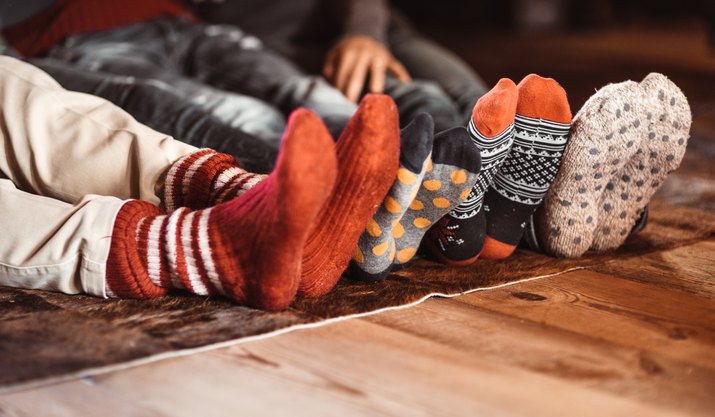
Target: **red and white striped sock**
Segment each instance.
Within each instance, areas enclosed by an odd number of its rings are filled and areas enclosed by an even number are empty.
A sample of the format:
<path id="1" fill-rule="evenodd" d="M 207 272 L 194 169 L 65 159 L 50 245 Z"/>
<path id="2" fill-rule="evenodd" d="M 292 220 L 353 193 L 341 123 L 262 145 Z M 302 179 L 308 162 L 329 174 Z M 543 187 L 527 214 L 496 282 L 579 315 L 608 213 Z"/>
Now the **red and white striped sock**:
<path id="1" fill-rule="evenodd" d="M 334 142 L 319 118 L 307 110 L 297 112 L 291 117 L 275 169 L 269 176 L 239 197 L 218 205 L 197 211 L 181 208 L 166 214 L 150 203 L 134 200 L 127 202 L 120 210 L 115 221 L 106 272 L 107 293 L 110 297 L 131 298 L 151 298 L 163 295 L 172 289 L 182 289 L 199 295 L 220 294 L 250 306 L 272 311 L 286 308 L 296 293 L 301 272 L 302 249 L 318 213 L 332 191 L 337 171 Z"/>
<path id="2" fill-rule="evenodd" d="M 241 195 L 256 185 L 268 176 L 252 173 L 241 168 L 233 156 L 208 149 L 202 149 L 185 156 L 176 161 L 167 172 L 164 188 L 164 197 L 162 203 L 167 212 L 171 212 L 181 207 L 187 207 L 193 209 L 203 209 L 232 199 Z"/>

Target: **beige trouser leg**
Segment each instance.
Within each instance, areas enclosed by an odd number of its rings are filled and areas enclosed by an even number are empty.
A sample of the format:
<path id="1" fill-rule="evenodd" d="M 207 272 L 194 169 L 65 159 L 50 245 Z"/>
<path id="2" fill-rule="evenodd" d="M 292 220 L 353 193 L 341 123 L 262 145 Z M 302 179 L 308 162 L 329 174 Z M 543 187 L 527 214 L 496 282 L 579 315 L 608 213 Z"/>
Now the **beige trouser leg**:
<path id="1" fill-rule="evenodd" d="M 104 271 L 114 219 L 124 200 L 134 198 L 157 204 L 161 177 L 173 162 L 197 149 L 143 126 L 122 110 L 101 98 L 64 90 L 46 74 L 33 66 L 8 57 L 0 57 L 0 179 L 0 204 L 0 285 L 57 290 L 69 293 L 85 292 L 104 297 Z"/>
<path id="2" fill-rule="evenodd" d="M 0 284 L 20 288 L 31 288 L 58 291 L 71 294 L 84 293 L 105 297 L 104 281 L 105 264 L 109 250 L 113 221 L 124 201 L 113 197 L 89 195 L 74 205 L 53 199 L 28 193 L 17 189 L 12 182 L 6 179 L 0 179 L 0 229 L 2 233 L 0 240 Z"/>

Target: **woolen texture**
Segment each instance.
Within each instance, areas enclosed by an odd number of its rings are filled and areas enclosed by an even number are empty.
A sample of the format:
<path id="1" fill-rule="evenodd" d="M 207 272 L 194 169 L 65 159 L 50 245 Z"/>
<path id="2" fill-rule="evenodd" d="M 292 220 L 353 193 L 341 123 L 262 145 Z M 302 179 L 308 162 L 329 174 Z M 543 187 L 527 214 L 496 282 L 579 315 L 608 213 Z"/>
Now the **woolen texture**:
<path id="1" fill-rule="evenodd" d="M 219 294 L 251 307 L 272 311 L 283 309 L 291 302 L 297 291 L 302 259 L 302 250 L 316 215 L 332 191 L 337 169 L 333 141 L 319 117 L 303 109 L 295 111 L 290 118 L 275 170 L 263 181 L 241 196 L 209 208 L 195 211 L 182 207 L 167 215 L 148 216 L 138 220 L 139 214 L 132 213 L 131 221 L 119 221 L 115 226 L 110 259 L 129 259 L 132 268 L 108 268 L 107 281 L 112 294 L 125 297 L 145 298 L 146 294 L 160 295 L 161 291 L 153 287 L 185 290 L 198 295 Z"/>
<path id="2" fill-rule="evenodd" d="M 488 191 L 485 196 L 485 212 L 487 227 L 487 235 L 481 256 L 488 259 L 499 259 L 507 257 L 515 250 L 523 235 L 527 222 L 543 199 L 552 183 L 559 168 L 568 136 L 572 116 L 566 92 L 555 80 L 530 74 L 517 85 L 518 101 L 516 110 L 514 143 L 504 163 L 500 166 Z"/>
<path id="3" fill-rule="evenodd" d="M 165 295 L 168 290 L 152 283 L 147 270 L 146 258 L 141 256 L 140 253 L 146 253 L 146 241 L 138 240 L 136 236 L 138 226 L 142 219 L 149 218 L 160 215 L 161 211 L 157 206 L 140 200 L 131 200 L 124 204 L 118 213 L 115 220 L 109 253 L 106 266 L 106 282 L 108 296 L 122 298 L 153 298 Z"/>
<path id="4" fill-rule="evenodd" d="M 361 235 L 357 247 L 350 264 L 350 278 L 368 281 L 373 281 L 384 279 L 390 271 L 395 254 L 395 232 L 404 233 L 404 228 L 394 229 L 416 196 L 426 172 L 433 146 L 434 132 L 434 124 L 431 117 L 426 113 L 420 115 L 401 131 L 400 144 L 400 165 L 393 183 L 387 195 Z"/>
<path id="5" fill-rule="evenodd" d="M 300 293 L 308 297 L 319 296 L 331 290 L 347 267 L 357 245 L 360 235 L 386 195 L 395 178 L 399 164 L 399 124 L 396 104 L 389 96 L 372 94 L 365 96 L 337 142 L 336 151 L 338 162 L 338 171 L 335 189 L 317 217 L 312 231 L 304 248 L 303 269 L 300 284 Z"/>
<path id="6" fill-rule="evenodd" d="M 598 251 L 612 250 L 622 245 L 654 194 L 662 185 L 669 174 L 678 168 L 686 151 L 692 119 L 691 113 L 687 98 L 678 87 L 662 74 L 651 73 L 640 83 L 640 87 L 645 96 L 647 106 L 643 108 L 646 112 L 640 115 L 647 128 L 647 133 L 635 155 L 608 183 L 599 201 L 599 206 L 604 210 L 599 217 L 591 249 Z M 605 207 L 611 207 L 606 212 Z M 633 111 L 638 111 L 639 106 Z"/>
<path id="7" fill-rule="evenodd" d="M 682 157 L 687 141 L 691 117 L 687 101 L 680 90 L 661 75 L 651 74 L 641 84 L 631 81 L 606 86 L 591 97 L 574 118 L 571 134 L 559 173 L 536 217 L 537 234 L 542 248 L 548 253 L 563 257 L 579 257 L 589 249 L 604 250 L 615 247 L 622 243 L 655 190 L 660 186 L 665 175 L 675 168 Z M 643 187 L 655 189 L 645 193 Z"/>
<path id="8" fill-rule="evenodd" d="M 166 211 L 170 212 L 181 207 L 186 207 L 194 210 L 206 208 L 232 199 L 241 195 L 264 179 L 266 175 L 251 173 L 241 168 L 233 156 L 208 149 L 203 149 L 180 158 L 168 170 L 164 183 L 162 204 Z M 293 123 L 298 123 L 300 119 L 296 119 Z"/>

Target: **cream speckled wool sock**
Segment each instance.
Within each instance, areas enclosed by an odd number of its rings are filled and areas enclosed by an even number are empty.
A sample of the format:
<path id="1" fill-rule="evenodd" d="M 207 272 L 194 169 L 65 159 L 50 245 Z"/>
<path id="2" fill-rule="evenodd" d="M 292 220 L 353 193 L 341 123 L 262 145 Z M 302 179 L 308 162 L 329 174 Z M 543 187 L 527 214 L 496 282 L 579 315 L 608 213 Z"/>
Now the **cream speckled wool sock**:
<path id="1" fill-rule="evenodd" d="M 623 83 L 606 86 L 589 99 L 573 119 L 570 139 L 565 150 L 562 165 L 553 184 L 536 216 L 537 233 L 542 247 L 547 253 L 562 257 L 578 257 L 587 251 L 592 243 L 600 215 L 604 210 L 598 203 L 610 179 L 616 175 L 637 152 L 646 133 L 646 122 L 641 119 L 646 108 L 641 87 L 636 82 L 628 81 Z"/>
<path id="2" fill-rule="evenodd" d="M 604 87 L 587 101 L 574 119 L 571 137 L 562 166 L 542 208 L 536 213 L 535 224 L 541 248 L 551 254 L 564 257 L 579 257 L 589 249 L 601 251 L 617 248 L 623 243 L 644 209 L 667 175 L 678 167 L 685 151 L 691 122 L 690 110 L 685 97 L 679 89 L 662 74 L 650 74 L 641 84 L 629 81 Z"/>
<path id="3" fill-rule="evenodd" d="M 662 74 L 651 73 L 639 84 L 647 102 L 646 113 L 641 116 L 647 128 L 645 139 L 635 155 L 617 175 L 608 182 L 598 205 L 607 212 L 600 216 L 591 249 L 598 251 L 614 249 L 622 245 L 637 220 L 656 191 L 660 188 L 668 174 L 677 169 L 685 153 L 692 119 L 687 99 L 679 88 Z"/>

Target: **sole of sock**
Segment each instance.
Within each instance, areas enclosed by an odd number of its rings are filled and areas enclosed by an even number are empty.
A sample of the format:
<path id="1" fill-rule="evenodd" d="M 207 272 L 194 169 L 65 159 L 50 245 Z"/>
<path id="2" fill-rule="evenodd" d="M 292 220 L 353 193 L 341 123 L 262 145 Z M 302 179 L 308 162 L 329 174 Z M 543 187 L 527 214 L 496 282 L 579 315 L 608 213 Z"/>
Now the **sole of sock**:
<path id="1" fill-rule="evenodd" d="M 353 279 L 372 282 L 384 279 L 390 272 L 395 253 L 395 245 L 393 233 L 397 224 L 415 197 L 424 176 L 433 146 L 434 124 L 430 115 L 424 113 L 419 115 L 407 126 L 401 131 L 400 148 L 400 167 L 390 190 L 358 241 L 358 246 L 349 267 L 349 276 Z"/>
<path id="2" fill-rule="evenodd" d="M 692 118 L 690 109 L 687 99 L 680 89 L 663 75 L 655 73 L 649 75 L 640 83 L 647 105 L 642 108 L 641 118 L 647 126 L 646 138 L 634 156 L 618 174 L 609 181 L 599 203 L 600 207 L 610 207 L 609 211 L 600 215 L 591 249 L 599 252 L 615 249 L 623 244 L 654 194 L 664 182 L 667 176 L 679 166 L 686 150 Z"/>
<path id="3" fill-rule="evenodd" d="M 301 275 L 302 248 L 312 228 L 312 223 L 332 192 L 338 168 L 333 139 L 318 116 L 305 109 L 298 109 L 291 114 L 274 172 L 263 181 L 238 198 L 213 207 L 209 221 L 214 227 L 208 234 L 213 241 L 220 242 L 227 259 L 233 259 L 235 264 L 232 269 L 225 269 L 224 265 L 216 261 L 216 266 L 228 295 L 245 305 L 267 311 L 278 311 L 287 307 L 296 295 Z M 236 271 L 243 272 L 240 281 Z"/>
<path id="4" fill-rule="evenodd" d="M 414 200 L 398 224 L 404 233 L 395 236 L 396 252 L 393 268 L 398 268 L 402 265 L 407 264 L 415 255 L 425 234 L 430 227 L 466 198 L 477 179 L 481 166 L 481 158 L 478 150 L 464 128 L 453 128 L 435 136 L 432 157 L 432 163 L 427 172 Z"/>
<path id="5" fill-rule="evenodd" d="M 524 234 L 526 223 L 538 207 L 555 177 L 560 166 L 564 148 L 568 138 L 572 116 L 566 92 L 560 84 L 553 79 L 530 74 L 518 84 L 517 89 L 519 96 L 514 124 L 515 135 L 511 151 L 495 176 L 494 181 L 485 196 L 487 231 L 482 257 L 486 259 L 502 259 L 511 255 Z"/>
<path id="6" fill-rule="evenodd" d="M 362 101 L 357 111 L 346 127 L 336 145 L 338 160 L 338 175 L 333 192 L 316 219 L 313 230 L 304 249 L 303 269 L 298 293 L 305 297 L 317 297 L 330 291 L 338 281 L 353 256 L 360 236 L 384 199 L 395 179 L 399 165 L 399 127 L 396 103 L 386 95 L 368 94 Z"/>
<path id="7" fill-rule="evenodd" d="M 608 207 L 599 207 L 599 202 L 608 182 L 632 159 L 641 145 L 647 126 L 636 107 L 641 105 L 642 93 L 638 83 L 629 81 L 604 87 L 588 100 L 573 119 L 570 138 L 565 150 L 560 169 L 536 217 L 536 226 L 541 246 L 546 252 L 559 257 L 578 257 L 585 253 L 592 244 L 601 213 L 608 213 Z"/>

